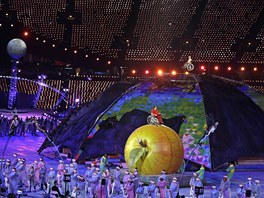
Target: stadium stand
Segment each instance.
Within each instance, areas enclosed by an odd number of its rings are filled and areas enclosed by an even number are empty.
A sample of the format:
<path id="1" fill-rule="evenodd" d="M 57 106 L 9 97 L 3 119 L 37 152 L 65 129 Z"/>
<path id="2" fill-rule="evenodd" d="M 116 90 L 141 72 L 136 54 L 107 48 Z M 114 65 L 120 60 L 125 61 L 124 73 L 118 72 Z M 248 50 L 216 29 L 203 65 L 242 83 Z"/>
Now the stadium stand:
<path id="1" fill-rule="evenodd" d="M 240 63 L 247 63 L 258 64 L 262 64 L 263 62 L 264 56 L 263 51 L 264 53 L 264 27 L 262 27 L 262 28 L 259 33 L 258 32 L 257 38 L 261 40 L 260 45 L 257 47 L 255 52 L 245 52 L 242 57 L 240 61 Z"/>
<path id="2" fill-rule="evenodd" d="M 28 28 L 38 34 L 51 38 L 55 40 L 63 40 L 64 26 L 63 24 L 58 24 L 56 18 L 57 20 L 57 12 L 64 9 L 66 5 L 66 0 L 48 0 L 50 1 L 44 0 L 10 0 L 10 10 L 16 10 L 18 19 L 18 21 L 23 22 L 24 26 Z"/>
<path id="3" fill-rule="evenodd" d="M 51 89 L 47 87 L 43 87 L 43 89 L 38 102 L 37 104 L 37 108 L 44 109 L 53 109 L 53 108 L 56 103 L 58 99 L 59 101 L 60 95 L 60 94 Z M 59 90 L 61 89 L 61 85 L 62 81 L 60 80 L 46 80 L 45 83 L 52 87 L 57 88 L 55 89 Z"/>
<path id="4" fill-rule="evenodd" d="M 109 80 L 93 80 L 89 81 L 85 80 L 69 80 L 69 91 L 67 100 L 68 100 L 69 105 L 75 105 L 75 99 L 79 98 L 81 104 L 93 101 L 102 92 L 115 83 L 115 81 Z M 37 108 L 44 109 L 53 109 L 54 106 L 59 99 L 60 98 L 60 94 L 52 89 L 48 87 L 43 86 L 39 100 L 37 104 Z M 22 93 L 32 95 L 36 94 L 40 86 L 32 81 L 22 80 L 18 80 L 17 89 L 18 93 Z M 0 78 L 0 92 L 9 92 L 9 79 L 4 78 Z M 46 84 L 58 90 L 61 90 L 62 84 L 62 80 L 45 80 Z"/>
<path id="5" fill-rule="evenodd" d="M 19 80 L 17 84 L 17 89 L 19 93 L 23 93 L 32 95 L 37 93 L 39 85 L 31 81 Z"/>
<path id="6" fill-rule="evenodd" d="M 70 80 L 69 85 L 69 93 L 68 100 L 70 104 L 74 104 L 76 99 L 78 98 L 80 101 L 80 103 L 84 103 L 93 101 L 99 94 L 110 86 L 115 82 L 113 81 L 96 81 L 74 80 Z"/>
<path id="7" fill-rule="evenodd" d="M 31 81 L 22 80 L 18 80 L 17 85 L 17 89 L 19 93 L 30 94 L 36 94 L 36 93 L 38 89 L 38 85 L 35 83 Z M 0 78 L 0 92 L 9 92 L 9 82 L 10 80 L 6 78 Z"/>
<path id="8" fill-rule="evenodd" d="M 75 46 L 81 47 L 89 49 L 93 53 L 98 53 L 104 55 L 110 55 L 113 57 L 117 57 L 117 49 L 109 49 L 114 35 L 120 35 L 122 32 L 122 27 L 125 25 L 126 19 L 129 13 L 132 0 L 127 0 L 119 1 L 121 0 L 103 1 L 75 1 L 75 5 L 76 9 L 82 11 L 83 19 L 83 23 L 80 25 L 73 25 L 72 36 L 72 44 Z"/>
<path id="9" fill-rule="evenodd" d="M 248 84 L 251 88 L 260 93 L 264 94 L 264 85 L 263 87 L 264 80 L 244 80 L 244 83 Z"/>
<path id="10" fill-rule="evenodd" d="M 252 6 L 252 1 L 247 0 L 245 1 L 221 1 L 213 0 L 208 3 L 205 13 L 203 14 L 202 21 L 199 28 L 196 31 L 194 37 L 198 39 L 198 42 L 195 51 L 185 51 L 181 57 L 181 62 L 187 59 L 188 55 L 191 55 L 193 60 L 199 62 L 211 62 L 226 63 L 231 62 L 236 53 L 231 51 L 231 47 L 237 38 L 243 37 L 248 33 L 249 29 L 253 22 L 257 19 L 258 15 L 264 7 L 263 3 L 259 5 L 256 1 L 254 6 Z"/>
<path id="11" fill-rule="evenodd" d="M 228 63 L 232 62 L 241 63 L 252 63 L 261 64 L 263 59 L 263 51 L 264 45 L 263 34 L 263 23 L 261 17 L 263 14 L 264 4 L 261 0 L 253 1 L 248 0 L 240 1 L 233 0 L 229 1 L 208 0 L 202 0 L 203 4 L 197 0 L 176 1 L 168 0 L 157 1 L 135 0 L 117 0 L 95 1 L 78 0 L 73 1 L 72 5 L 65 0 L 41 0 L 10 0 L 9 2 L 11 11 L 17 11 L 18 22 L 23 22 L 24 26 L 29 28 L 36 33 L 62 42 L 65 37 L 66 26 L 70 27 L 70 45 L 74 48 L 84 49 L 86 51 L 113 58 L 118 58 L 120 55 L 121 48 L 113 48 L 111 45 L 117 37 L 124 36 L 125 29 L 133 28 L 131 38 L 137 38 L 138 42 L 134 48 L 128 48 L 125 52 L 125 60 L 130 61 L 175 61 L 186 62 L 188 56 L 191 55 L 194 62 L 201 62 Z M 180 43 L 176 51 L 171 45 L 174 38 L 178 38 L 184 41 L 183 37 L 193 21 L 193 17 L 200 15 L 199 19 L 193 27 L 191 39 L 195 40 L 195 45 L 190 48 L 183 47 L 184 43 Z M 67 15 L 67 10 L 72 10 L 81 14 L 82 18 L 81 23 L 66 24 L 67 20 L 64 24 L 58 22 L 58 13 L 65 12 Z M 259 39 L 259 43 L 254 46 L 255 51 L 243 51 L 243 43 L 251 33 L 258 36 L 250 39 Z M 140 3 L 137 16 L 133 17 L 136 21 L 136 25 L 131 22 L 131 10 L 135 3 Z M 203 12 L 197 15 L 198 10 Z M 69 5 L 73 8 L 68 9 Z M 203 8 L 199 9 L 202 4 Z M 130 41 L 124 40 L 125 43 Z M 185 41 L 187 45 L 189 41 Z"/>
<path id="12" fill-rule="evenodd" d="M 264 93 L 264 86 L 251 86 L 251 88 L 252 88 L 258 92 L 262 93 L 263 95 Z"/>
<path id="13" fill-rule="evenodd" d="M 143 1 L 139 14 L 137 25 L 135 29 L 135 37 L 139 37 L 139 41 L 137 49 L 129 49 L 126 58 L 128 60 L 139 60 L 146 61 L 150 60 L 163 61 L 173 60 L 175 58 L 172 50 L 170 50 L 170 43 L 172 42 L 173 36 L 180 36 L 184 31 L 188 23 L 191 18 L 196 5 L 198 1 Z"/>
<path id="14" fill-rule="evenodd" d="M 0 91 L 3 92 L 8 92 L 9 91 L 9 87 L 8 84 L 7 79 L 3 78 L 0 78 Z"/>

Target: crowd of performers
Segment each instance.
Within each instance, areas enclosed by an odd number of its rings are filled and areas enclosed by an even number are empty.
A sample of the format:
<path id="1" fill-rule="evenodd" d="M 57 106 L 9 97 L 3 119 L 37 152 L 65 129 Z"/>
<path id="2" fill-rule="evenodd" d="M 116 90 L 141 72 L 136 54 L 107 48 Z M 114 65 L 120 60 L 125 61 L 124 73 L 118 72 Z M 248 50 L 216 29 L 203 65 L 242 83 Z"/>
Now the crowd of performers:
<path id="1" fill-rule="evenodd" d="M 235 171 L 235 167 L 233 163 L 230 163 L 229 167 L 226 170 L 227 174 L 223 176 L 223 178 L 220 183 L 219 187 L 215 186 L 212 186 L 210 197 L 211 198 L 230 198 L 235 196 L 231 196 L 231 181 Z M 261 196 L 261 190 L 260 181 L 258 180 L 253 181 L 252 178 L 248 177 L 246 182 L 239 184 L 236 191 L 236 197 L 239 198 L 260 198 Z M 196 172 L 194 172 L 192 178 L 191 178 L 189 183 L 190 187 L 190 196 L 193 197 L 204 197 L 203 195 L 199 195 L 195 189 L 201 187 L 199 188 L 203 187 L 204 176 L 205 172 L 205 167 L 201 166 L 200 170 Z"/>
<path id="2" fill-rule="evenodd" d="M 147 188 L 147 195 L 143 184 L 140 180 L 140 176 L 136 168 L 135 168 L 133 172 L 127 171 L 123 174 L 118 166 L 113 170 L 106 169 L 107 159 L 104 155 L 101 159 L 100 168 L 93 164 L 88 165 L 84 175 L 79 174 L 77 161 L 73 159 L 70 164 L 66 164 L 61 160 L 55 169 L 52 167 L 48 168 L 43 158 L 40 157 L 38 161 L 36 160 L 31 164 L 27 164 L 25 159 L 19 158 L 17 154 L 13 154 L 13 159 L 1 159 L 1 179 L 8 190 L 8 194 L 17 194 L 18 190 L 23 188 L 30 192 L 40 190 L 53 197 L 94 198 L 103 198 L 110 197 L 114 194 L 118 195 L 119 194 L 127 198 L 144 197 L 150 196 L 151 197 L 166 197 L 168 192 L 166 186 L 166 176 L 165 171 L 163 171 L 157 181 L 151 181 Z M 176 177 L 172 179 L 169 190 L 171 197 L 176 197 L 179 190 L 179 184 Z"/>
<path id="3" fill-rule="evenodd" d="M 12 119 L 9 118 L 2 115 L 0 117 L 0 137 L 5 136 L 11 135 L 20 136 L 25 136 L 27 132 L 32 134 L 30 135 L 37 136 L 37 131 L 41 131 L 39 130 L 45 128 L 47 133 L 53 130 L 57 127 L 57 122 L 55 119 L 51 119 L 42 117 L 35 118 L 37 117 L 26 117 L 24 120 L 16 115 L 14 115 Z"/>
<path id="4" fill-rule="evenodd" d="M 70 163 L 66 164 L 61 160 L 57 166 L 57 168 L 47 167 L 45 161 L 40 157 L 38 161 L 36 160 L 31 164 L 27 164 L 25 159 L 19 158 L 17 154 L 13 154 L 13 159 L 1 159 L 1 180 L 7 188 L 10 194 L 17 194 L 18 190 L 23 188 L 30 192 L 40 190 L 44 192 L 51 197 L 95 198 L 105 198 L 120 194 L 124 197 L 131 198 L 143 198 L 147 197 L 156 198 L 166 198 L 170 197 L 174 198 L 179 197 L 179 182 L 175 176 L 168 184 L 168 179 L 165 171 L 162 171 L 156 182 L 153 180 L 149 182 L 148 186 L 144 186 L 140 179 L 140 176 L 136 168 L 132 171 L 126 171 L 123 173 L 118 166 L 112 170 L 107 169 L 107 157 L 103 156 L 100 162 L 100 166 L 91 163 L 83 175 L 79 174 L 78 165 L 76 160 L 72 159 Z M 232 164 L 227 169 L 228 173 L 222 180 L 219 187 L 212 186 L 210 197 L 213 198 L 231 198 L 230 184 L 235 170 Z M 251 197 L 260 198 L 260 182 L 257 180 L 253 181 L 252 178 L 248 178 L 248 181 L 243 184 L 240 184 L 236 192 L 238 198 L 242 198 Z M 198 195 L 196 192 L 196 188 L 201 188 L 203 185 L 205 170 L 203 166 L 201 166 L 200 170 L 194 173 L 190 181 L 190 197 L 203 197 L 203 195 Z"/>
<path id="5" fill-rule="evenodd" d="M 78 165 L 75 159 L 72 159 L 71 163 L 67 164 L 60 160 L 57 168 L 47 167 L 44 159 L 40 157 L 39 160 L 35 160 L 32 164 L 28 164 L 24 158 L 19 158 L 17 154 L 13 154 L 13 159 L 0 159 L 0 181 L 6 186 L 9 194 L 17 194 L 19 189 L 25 189 L 29 192 L 40 190 L 53 197 L 94 198 L 105 198 L 110 197 L 116 193 L 128 198 L 141 198 L 145 197 L 158 198 L 179 197 L 179 182 L 175 176 L 169 184 L 165 171 L 161 171 L 161 174 L 156 181 L 152 180 L 146 187 L 140 179 L 140 176 L 136 168 L 132 171 L 121 172 L 120 167 L 117 166 L 113 171 L 106 168 L 108 163 L 107 155 L 101 156 L 99 168 L 94 162 L 88 165 L 85 174 L 79 174 Z M 30 132 L 33 136 L 37 136 L 37 132 L 45 128 L 47 132 L 53 130 L 57 125 L 57 121 L 48 119 L 31 117 L 24 120 L 15 115 L 12 119 L 2 116 L 0 118 L 0 136 L 15 135 L 25 136 L 26 132 Z M 231 163 L 227 170 L 228 174 L 224 176 L 219 186 L 212 186 L 210 198 L 231 198 L 231 191 L 230 187 L 232 178 L 235 171 L 235 165 Z M 248 178 L 248 181 L 240 184 L 236 191 L 236 197 L 241 198 L 245 198 L 249 197 L 260 198 L 260 180 L 253 181 L 252 178 Z M 194 173 L 189 182 L 190 188 L 190 197 L 205 197 L 198 193 L 197 189 L 203 189 L 203 185 L 205 169 L 202 165 L 200 170 Z M 162 124 L 162 118 L 158 111 L 156 105 L 150 113 L 158 119 L 159 124 Z M 209 130 L 207 136 L 216 129 L 218 122 L 213 126 L 214 130 Z"/>

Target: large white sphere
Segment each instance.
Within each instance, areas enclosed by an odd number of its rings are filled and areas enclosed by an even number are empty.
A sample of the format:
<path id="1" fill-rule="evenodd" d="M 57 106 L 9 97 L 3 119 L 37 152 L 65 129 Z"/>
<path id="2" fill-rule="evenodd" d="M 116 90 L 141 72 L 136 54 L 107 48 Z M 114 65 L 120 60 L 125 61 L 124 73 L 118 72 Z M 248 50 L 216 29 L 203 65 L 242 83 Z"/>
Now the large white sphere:
<path id="1" fill-rule="evenodd" d="M 18 38 L 17 38 L 10 40 L 7 46 L 7 51 L 10 57 L 12 57 L 14 59 L 19 59 L 25 55 L 27 48 L 27 47 L 24 41 Z"/>

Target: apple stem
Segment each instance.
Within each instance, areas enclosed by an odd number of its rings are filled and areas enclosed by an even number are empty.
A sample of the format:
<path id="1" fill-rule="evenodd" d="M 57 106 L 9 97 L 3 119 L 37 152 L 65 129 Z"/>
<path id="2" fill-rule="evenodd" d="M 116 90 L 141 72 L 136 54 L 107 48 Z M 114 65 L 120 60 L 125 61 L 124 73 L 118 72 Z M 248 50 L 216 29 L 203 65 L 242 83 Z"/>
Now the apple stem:
<path id="1" fill-rule="evenodd" d="M 147 145 L 141 140 L 143 139 L 138 139 L 138 143 L 143 147 L 147 147 Z"/>

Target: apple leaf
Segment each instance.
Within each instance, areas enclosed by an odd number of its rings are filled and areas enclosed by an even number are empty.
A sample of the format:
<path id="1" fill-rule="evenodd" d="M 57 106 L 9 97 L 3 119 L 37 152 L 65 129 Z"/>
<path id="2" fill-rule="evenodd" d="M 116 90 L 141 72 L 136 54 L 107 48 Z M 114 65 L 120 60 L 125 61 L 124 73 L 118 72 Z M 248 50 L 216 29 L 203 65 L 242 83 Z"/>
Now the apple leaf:
<path id="1" fill-rule="evenodd" d="M 128 165 L 130 169 L 134 167 L 134 166 L 138 161 L 146 152 L 146 148 L 142 147 L 140 148 L 136 148 L 132 150 L 131 151 L 129 155 L 129 161 Z"/>

